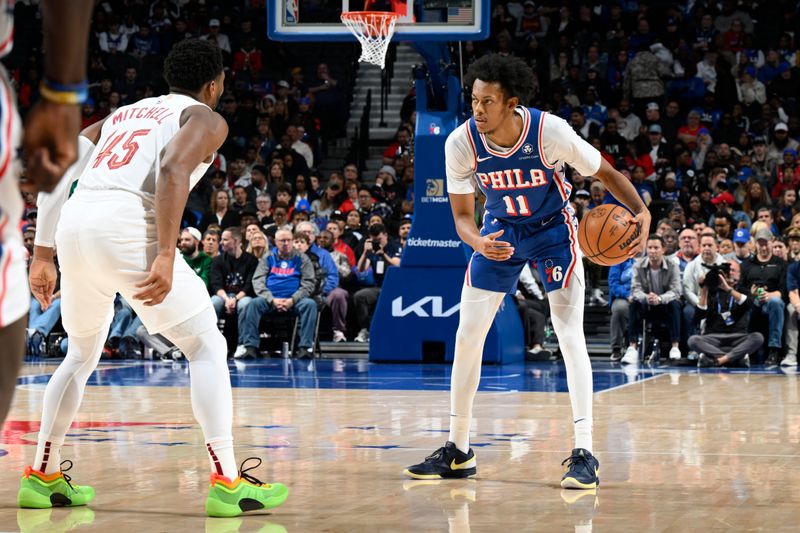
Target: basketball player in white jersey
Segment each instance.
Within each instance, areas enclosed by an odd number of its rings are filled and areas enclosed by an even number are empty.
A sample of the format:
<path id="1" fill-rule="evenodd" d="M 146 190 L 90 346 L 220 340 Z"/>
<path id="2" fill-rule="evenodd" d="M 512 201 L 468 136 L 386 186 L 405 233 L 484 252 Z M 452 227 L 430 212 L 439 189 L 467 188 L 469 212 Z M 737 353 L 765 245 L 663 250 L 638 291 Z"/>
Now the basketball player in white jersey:
<path id="1" fill-rule="evenodd" d="M 55 505 L 84 505 L 95 497 L 92 487 L 72 485 L 60 470 L 61 450 L 66 433 L 77 413 L 88 377 L 97 365 L 113 314 L 113 301 L 117 291 L 130 303 L 150 333 L 161 333 L 182 350 L 190 364 L 192 407 L 203 433 L 212 473 L 206 511 L 211 516 L 235 516 L 249 510 L 277 507 L 289 494 L 284 484 L 263 484 L 243 470 L 238 473 L 233 451 L 232 424 L 232 395 L 226 357 L 226 341 L 217 328 L 216 316 L 204 284 L 176 252 L 176 242 L 188 193 L 205 172 L 229 132 L 223 118 L 213 111 L 225 87 L 221 51 L 212 43 L 192 39 L 176 44 L 166 59 L 163 73 L 170 87 L 169 95 L 145 99 L 117 110 L 99 125 L 88 128 L 82 133 L 81 146 L 94 145 L 72 170 L 79 176 L 76 191 L 62 207 L 55 235 L 61 270 L 62 320 L 69 337 L 69 352 L 47 385 L 36 456 L 21 480 L 18 502 L 22 507 L 46 508 Z M 57 216 L 58 202 L 47 203 L 44 229 L 51 227 L 50 217 Z M 53 267 L 38 273 L 41 278 L 56 279 Z M 49 236 L 44 233 L 34 253 L 38 257 Z M 49 284 L 45 291 L 48 297 L 53 293 Z"/>
<path id="2" fill-rule="evenodd" d="M 565 163 L 587 176 L 596 176 L 616 198 L 636 214 L 631 223 L 640 224 L 628 251 L 632 257 L 640 252 L 651 216 L 628 179 L 617 171 L 562 119 L 523 104 L 535 78 L 532 69 L 520 58 L 489 54 L 471 64 L 465 80 L 472 90 L 473 116 L 449 135 L 445 145 L 448 191 L 457 231 L 460 237 L 475 250 L 467 267 L 461 298 L 460 316 L 451 381 L 450 431 L 448 441 L 421 463 L 406 468 L 405 474 L 417 479 L 463 478 L 477 475 L 476 457 L 469 445 L 473 403 L 479 383 L 484 342 L 502 300 L 516 287 L 521 271 L 530 261 L 539 271 L 550 305 L 552 320 L 564 361 L 573 415 L 574 445 L 560 486 L 571 489 L 594 489 L 599 483 L 599 462 L 592 453 L 592 369 L 583 333 L 584 290 L 581 254 L 577 244 L 577 220 L 569 201 L 571 184 L 564 179 Z M 479 231 L 474 218 L 475 182 L 486 197 L 483 226 Z"/>
<path id="3" fill-rule="evenodd" d="M 40 91 L 41 98 L 28 115 L 24 141 L 28 160 L 27 178 L 34 186 L 49 191 L 76 158 L 76 138 L 80 128 L 80 104 L 86 93 L 86 61 L 90 20 L 93 0 L 78 0 L 67 2 L 56 0 L 44 0 L 42 4 L 45 53 L 44 89 Z M 0 428 L 4 422 L 11 403 L 19 369 L 25 353 L 25 330 L 30 299 L 26 277 L 27 252 L 24 248 L 19 230 L 19 222 L 24 209 L 18 186 L 19 163 L 16 152 L 19 146 L 22 130 L 15 104 L 17 99 L 10 86 L 5 68 L 0 65 Z M 12 50 L 14 34 L 13 0 L 0 0 L 0 57 L 6 56 Z"/>

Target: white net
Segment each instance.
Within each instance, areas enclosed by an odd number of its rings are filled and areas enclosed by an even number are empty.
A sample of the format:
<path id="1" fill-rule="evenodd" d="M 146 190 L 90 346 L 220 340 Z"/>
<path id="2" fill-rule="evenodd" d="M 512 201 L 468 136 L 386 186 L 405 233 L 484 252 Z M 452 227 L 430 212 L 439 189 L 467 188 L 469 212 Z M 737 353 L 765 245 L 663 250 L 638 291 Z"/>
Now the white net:
<path id="1" fill-rule="evenodd" d="M 376 65 L 383 69 L 385 64 L 385 58 L 389 43 L 394 33 L 395 25 L 398 15 L 390 12 L 347 12 L 341 14 L 341 20 L 356 37 L 361 45 L 362 51 L 359 61 L 366 62 Z"/>

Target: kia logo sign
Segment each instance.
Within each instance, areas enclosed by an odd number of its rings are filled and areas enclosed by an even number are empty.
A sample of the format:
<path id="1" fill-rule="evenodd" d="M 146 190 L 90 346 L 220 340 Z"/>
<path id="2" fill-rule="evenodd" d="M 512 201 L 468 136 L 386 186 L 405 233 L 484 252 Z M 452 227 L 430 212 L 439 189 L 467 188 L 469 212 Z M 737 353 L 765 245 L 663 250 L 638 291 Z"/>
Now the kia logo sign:
<path id="1" fill-rule="evenodd" d="M 460 307 L 460 303 L 458 303 L 448 309 L 443 310 L 443 298 L 439 296 L 426 296 L 412 303 L 406 307 L 403 306 L 403 300 L 401 295 L 392 301 L 392 317 L 404 317 L 412 313 L 419 317 L 423 317 L 444 318 L 449 317 L 458 311 Z"/>

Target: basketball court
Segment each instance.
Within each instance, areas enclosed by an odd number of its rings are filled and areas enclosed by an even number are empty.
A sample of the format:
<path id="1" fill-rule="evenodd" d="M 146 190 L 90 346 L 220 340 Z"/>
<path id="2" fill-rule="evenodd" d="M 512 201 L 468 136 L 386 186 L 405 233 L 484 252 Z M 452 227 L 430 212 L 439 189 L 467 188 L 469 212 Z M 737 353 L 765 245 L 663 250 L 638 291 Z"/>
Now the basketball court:
<path id="1" fill-rule="evenodd" d="M 796 531 L 800 481 L 800 426 L 798 376 L 775 370 L 701 370 L 691 367 L 622 367 L 597 358 L 594 362 L 594 451 L 601 463 L 599 489 L 563 491 L 559 484 L 572 444 L 571 409 L 562 362 L 524 362 L 520 320 L 513 304 L 500 310 L 487 342 L 480 386 L 475 405 L 471 439 L 479 465 L 477 478 L 465 480 L 416 481 L 403 477 L 402 470 L 443 444 L 448 432 L 450 364 L 423 364 L 427 354 L 451 362 L 458 300 L 468 256 L 457 242 L 444 184 L 443 142 L 463 112 L 459 82 L 453 83 L 450 53 L 437 43 L 483 39 L 488 33 L 490 1 L 397 0 L 395 14 L 343 24 L 339 13 L 364 9 L 371 2 L 268 0 L 268 33 L 272 39 L 297 42 L 353 40 L 353 28 L 373 47 L 392 38 L 419 43 L 429 71 L 418 71 L 414 224 L 401 267 L 389 270 L 372 326 L 369 359 L 266 359 L 250 363 L 229 362 L 234 393 L 234 431 L 237 461 L 256 456 L 265 462 L 251 473 L 261 480 L 284 482 L 291 492 L 284 506 L 232 519 L 207 518 L 204 508 L 209 470 L 202 434 L 191 410 L 188 363 L 155 361 L 103 362 L 90 378 L 81 409 L 61 453 L 75 464 L 69 474 L 77 484 L 94 485 L 98 498 L 86 507 L 37 510 L 16 508 L 18 479 L 34 454 L 45 387 L 56 366 L 52 361 L 25 365 L 13 406 L 0 439 L 0 531 L 47 532 L 84 531 L 204 531 L 217 533 L 307 531 L 576 531 L 682 531 L 737 530 Z M 425 109 L 430 96 L 444 112 Z M 429 96 L 423 83 L 435 85 Z"/>
<path id="2" fill-rule="evenodd" d="M 352 531 L 618 531 L 795 530 L 800 466 L 795 449 L 800 431 L 798 377 L 777 372 L 743 372 L 652 369 L 625 372 L 618 366 L 595 360 L 595 451 L 601 462 L 601 486 L 595 491 L 561 491 L 561 463 L 571 448 L 570 411 L 563 366 L 555 362 L 485 367 L 476 404 L 472 438 L 479 462 L 478 477 L 470 480 L 416 481 L 405 479 L 401 470 L 440 445 L 448 430 L 449 365 L 379 365 L 360 360 L 269 360 L 231 367 L 236 412 L 234 422 L 237 460 L 256 455 L 265 461 L 254 473 L 259 479 L 286 482 L 291 492 L 286 504 L 276 509 L 233 519 L 206 518 L 204 510 L 208 470 L 202 434 L 191 413 L 186 363 L 139 362 L 101 365 L 90 379 L 83 405 L 62 454 L 76 464 L 70 473 L 77 483 L 93 483 L 99 496 L 89 507 L 23 511 L 14 506 L 18 478 L 34 451 L 45 385 L 54 365 L 26 365 L 0 446 L 3 461 L 0 530 L 40 532 L 81 531 L 202 531 L 217 532 Z"/>

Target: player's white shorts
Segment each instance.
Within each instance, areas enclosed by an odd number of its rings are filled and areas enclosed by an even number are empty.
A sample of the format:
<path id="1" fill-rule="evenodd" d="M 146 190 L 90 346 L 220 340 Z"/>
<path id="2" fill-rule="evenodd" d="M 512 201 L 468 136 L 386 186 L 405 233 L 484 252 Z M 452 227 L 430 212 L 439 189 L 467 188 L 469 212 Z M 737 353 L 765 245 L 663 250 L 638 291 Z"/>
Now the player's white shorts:
<path id="1" fill-rule="evenodd" d="M 112 316 L 115 293 L 119 292 L 133 308 L 151 334 L 159 333 L 183 322 L 196 315 L 211 305 L 209 294 L 204 283 L 188 265 L 179 252 L 176 252 L 172 289 L 163 302 L 155 306 L 147 307 L 139 300 L 133 299 L 133 295 L 142 290 L 134 285 L 144 280 L 157 253 L 157 238 L 154 214 L 148 214 L 142 204 L 142 199 L 131 193 L 120 191 L 77 191 L 66 203 L 62 211 L 56 234 L 57 252 L 62 275 L 61 279 L 62 303 L 61 309 L 63 326 L 69 335 L 83 337 L 95 335 L 108 326 Z"/>

